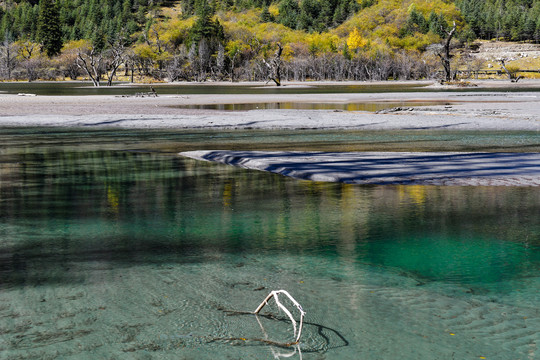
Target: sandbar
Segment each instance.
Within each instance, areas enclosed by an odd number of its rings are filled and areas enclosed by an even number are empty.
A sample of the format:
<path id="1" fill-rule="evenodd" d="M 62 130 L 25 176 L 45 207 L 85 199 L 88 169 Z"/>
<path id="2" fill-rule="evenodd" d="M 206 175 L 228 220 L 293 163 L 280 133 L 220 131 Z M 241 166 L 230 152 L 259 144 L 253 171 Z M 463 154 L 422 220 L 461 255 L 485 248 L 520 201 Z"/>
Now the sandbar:
<path id="1" fill-rule="evenodd" d="M 512 186 L 540 186 L 540 153 L 492 153 L 470 152 L 298 152 L 238 151 L 208 150 L 183 152 L 179 155 L 199 160 L 210 161 L 280 174 L 298 179 L 325 182 L 339 182 L 351 184 L 401 185 Z"/>
<path id="2" fill-rule="evenodd" d="M 510 82 L 487 82 L 477 91 L 445 91 L 434 83 L 428 92 L 395 93 L 291 94 L 278 92 L 270 94 L 217 94 L 167 95 L 141 98 L 106 95 L 78 96 L 23 96 L 0 94 L 0 126 L 31 127 L 47 126 L 58 127 L 101 127 L 195 129 L 324 129 L 391 130 L 403 129 L 496 130 L 517 130 L 540 131 L 540 91 L 533 90 L 539 85 L 539 81 L 522 82 L 523 92 L 487 91 L 488 88 L 502 88 L 510 86 Z M 405 103 L 409 105 L 378 113 L 366 111 L 275 109 L 240 111 L 230 111 L 186 108 L 186 106 L 207 104 L 272 103 L 272 102 L 321 103 L 339 104 L 360 103 Z M 423 106 L 414 106 L 415 102 Z"/>

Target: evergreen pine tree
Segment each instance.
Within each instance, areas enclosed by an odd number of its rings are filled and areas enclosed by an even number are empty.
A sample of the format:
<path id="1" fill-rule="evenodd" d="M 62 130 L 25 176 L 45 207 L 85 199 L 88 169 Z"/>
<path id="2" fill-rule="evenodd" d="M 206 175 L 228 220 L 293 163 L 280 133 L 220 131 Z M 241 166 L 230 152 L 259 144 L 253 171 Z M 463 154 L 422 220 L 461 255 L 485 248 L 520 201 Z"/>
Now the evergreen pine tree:
<path id="1" fill-rule="evenodd" d="M 193 44 L 198 45 L 201 40 L 206 39 L 212 47 L 216 44 L 223 42 L 225 36 L 223 27 L 217 18 L 214 22 L 212 18 L 214 13 L 212 8 L 206 0 L 197 0 L 195 4 L 195 10 L 198 17 L 190 31 L 189 38 L 189 47 Z"/>
<path id="2" fill-rule="evenodd" d="M 264 6 L 264 7 L 262 10 L 260 17 L 261 21 L 266 23 L 267 22 L 272 22 L 274 21 L 274 17 L 272 15 L 269 11 L 268 6 Z"/>
<path id="3" fill-rule="evenodd" d="M 329 28 L 332 24 L 333 16 L 335 9 L 337 3 L 336 0 L 329 0 L 320 2 L 321 7 L 319 17 L 319 21 L 324 28 Z"/>
<path id="4" fill-rule="evenodd" d="M 324 25 L 320 26 L 319 22 L 319 18 L 321 11 L 321 7 L 319 2 L 315 0 L 302 0 L 300 7 L 300 12 L 298 18 L 298 28 L 306 30 L 312 32 L 321 28 L 324 29 Z"/>
<path id="5" fill-rule="evenodd" d="M 297 28 L 298 20 L 300 9 L 298 4 L 296 0 L 283 0 L 279 6 L 279 14 L 278 19 L 280 23 L 290 28 L 295 29 Z"/>
<path id="6" fill-rule="evenodd" d="M 440 36 L 441 37 L 445 37 L 447 28 L 448 28 L 448 25 L 442 13 L 438 15 L 434 12 L 433 11 L 430 15 L 428 22 L 429 24 L 429 31 Z"/>
<path id="7" fill-rule="evenodd" d="M 349 16 L 348 11 L 348 2 L 344 0 L 340 0 L 342 1 L 339 1 L 334 12 L 333 19 L 333 21 L 334 25 L 338 25 L 344 22 L 348 17 Z"/>
<path id="8" fill-rule="evenodd" d="M 63 44 L 60 19 L 60 15 L 57 2 L 52 0 L 40 0 L 40 9 L 38 19 L 38 38 L 40 41 L 47 56 L 51 57 L 60 53 Z"/>

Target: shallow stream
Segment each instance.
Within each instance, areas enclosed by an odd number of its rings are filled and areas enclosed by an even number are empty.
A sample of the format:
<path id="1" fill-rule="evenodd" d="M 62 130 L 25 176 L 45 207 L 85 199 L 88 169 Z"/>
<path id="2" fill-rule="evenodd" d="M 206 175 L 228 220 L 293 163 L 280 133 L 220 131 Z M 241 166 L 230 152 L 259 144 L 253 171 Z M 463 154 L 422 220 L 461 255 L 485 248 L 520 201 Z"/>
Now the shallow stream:
<path id="1" fill-rule="evenodd" d="M 535 133 L 475 133 L 379 132 L 338 132 L 326 134 L 315 132 L 199 132 L 103 130 L 24 129 L 0 128 L 0 359 L 147 359 L 279 358 L 280 354 L 297 359 L 539 359 L 540 303 L 540 196 L 539 188 L 392 186 L 359 186 L 299 181 L 282 176 L 180 158 L 176 152 L 203 148 L 328 149 L 372 148 L 454 150 L 529 150 L 539 143 Z M 253 311 L 271 290 L 289 290 L 308 314 L 299 346 L 280 348 L 270 342 L 291 342 L 293 328 L 272 302 L 267 310 L 275 316 L 262 318 L 228 311 Z"/>

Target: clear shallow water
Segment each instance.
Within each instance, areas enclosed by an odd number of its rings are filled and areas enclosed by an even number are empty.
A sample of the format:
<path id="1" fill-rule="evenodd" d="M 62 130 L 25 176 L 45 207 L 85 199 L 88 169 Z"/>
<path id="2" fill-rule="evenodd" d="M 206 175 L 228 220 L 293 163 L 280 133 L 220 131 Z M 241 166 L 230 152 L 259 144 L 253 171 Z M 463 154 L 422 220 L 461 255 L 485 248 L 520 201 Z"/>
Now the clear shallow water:
<path id="1" fill-rule="evenodd" d="M 376 102 L 368 103 L 364 102 L 360 103 L 313 103 L 291 102 L 258 103 L 236 104 L 213 104 L 177 106 L 178 108 L 199 109 L 219 110 L 230 111 L 243 111 L 259 109 L 291 109 L 314 110 L 330 110 L 353 111 L 373 111 L 371 112 L 399 107 L 403 107 L 437 105 L 450 105 L 451 103 L 444 101 L 421 102 L 417 101 L 404 101 L 402 102 Z"/>
<path id="2" fill-rule="evenodd" d="M 253 143 L 277 147 L 330 146 L 341 146 L 337 133 L 324 139 L 313 131 L 300 136 L 289 133 L 196 133 L 124 131 L 84 131 L 49 129 L 0 129 L 0 358 L 219 358 L 271 358 L 274 352 L 288 353 L 296 349 L 280 349 L 254 340 L 265 336 L 253 315 L 229 315 L 224 310 L 253 311 L 270 290 L 282 288 L 291 292 L 307 312 L 307 322 L 299 349 L 305 359 L 452 359 L 494 359 L 537 358 L 540 323 L 540 190 L 533 188 L 385 186 L 358 186 L 304 182 L 273 175 L 179 158 L 172 152 L 218 145 Z M 276 319 L 260 319 L 270 340 L 288 341 L 292 327 L 280 316 Z M 402 147 L 428 140 L 446 143 L 442 134 L 398 133 Z M 383 143 L 396 133 L 372 132 L 360 138 L 352 133 L 341 134 L 349 141 Z M 502 133 L 479 139 L 477 147 L 501 141 Z M 515 133 L 507 136 L 515 140 L 533 135 Z"/>

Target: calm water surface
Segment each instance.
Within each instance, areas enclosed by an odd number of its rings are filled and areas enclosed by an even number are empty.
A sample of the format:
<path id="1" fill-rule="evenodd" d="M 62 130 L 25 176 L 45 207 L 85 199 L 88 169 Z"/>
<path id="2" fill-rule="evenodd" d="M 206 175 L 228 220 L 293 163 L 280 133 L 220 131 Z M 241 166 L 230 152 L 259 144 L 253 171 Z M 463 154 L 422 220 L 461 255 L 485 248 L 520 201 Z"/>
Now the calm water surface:
<path id="1" fill-rule="evenodd" d="M 278 87 L 271 85 L 262 86 L 244 85 L 219 85 L 208 83 L 152 84 L 158 94 L 166 95 L 179 94 L 307 94 L 330 93 L 378 93 L 401 92 L 429 92 L 434 91 L 425 85 L 416 83 L 397 83 L 387 82 L 364 84 L 336 84 L 332 85 L 322 84 L 311 85 L 307 82 L 300 86 L 284 86 Z M 94 88 L 90 82 L 72 81 L 74 82 L 36 82 L 32 83 L 22 82 L 0 83 L 0 92 L 12 94 L 23 93 L 30 93 L 38 95 L 132 95 L 150 90 L 150 85 L 140 84 L 117 83 L 111 87 L 103 86 Z M 504 88 L 474 88 L 440 89 L 436 91 L 457 92 L 539 92 L 540 88 L 523 88 L 513 87 L 509 84 Z"/>
<path id="2" fill-rule="evenodd" d="M 184 159 L 174 155 L 177 151 L 205 148 L 255 147 L 277 149 L 383 147 L 406 149 L 484 149 L 501 147 L 531 150 L 538 138 L 532 133 L 488 133 L 475 139 L 474 133 L 367 132 L 362 133 L 272 132 L 85 131 L 54 129 L 0 129 L 0 359 L 88 358 L 147 359 L 283 358 L 294 353 L 294 359 L 539 359 L 540 318 L 540 191 L 536 188 L 485 187 L 359 186 L 298 181 L 276 175 Z M 302 305 L 308 315 L 300 345 L 283 349 L 257 340 L 291 341 L 292 326 L 274 305 L 269 308 L 273 318 L 231 313 L 226 310 L 253 311 L 270 290 L 287 289 Z"/>
<path id="3" fill-rule="evenodd" d="M 338 103 L 325 103 L 281 102 L 259 103 L 233 104 L 215 104 L 193 105 L 186 105 L 174 106 L 178 108 L 201 109 L 233 111 L 245 111 L 259 109 L 271 109 L 275 110 L 280 109 L 323 110 L 360 111 L 373 111 L 371 112 L 399 107 L 445 105 L 450 105 L 451 103 L 447 101 L 434 101 L 428 102 L 406 101 L 400 102 L 384 102 Z"/>

